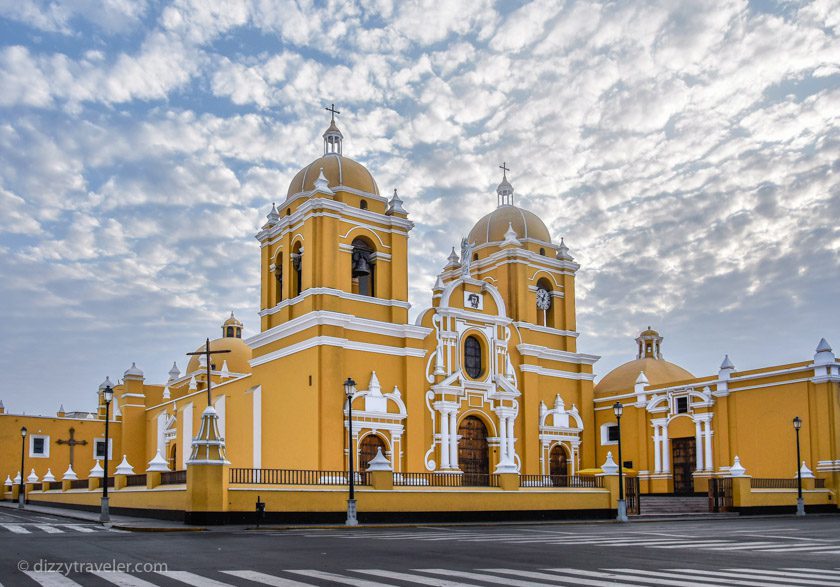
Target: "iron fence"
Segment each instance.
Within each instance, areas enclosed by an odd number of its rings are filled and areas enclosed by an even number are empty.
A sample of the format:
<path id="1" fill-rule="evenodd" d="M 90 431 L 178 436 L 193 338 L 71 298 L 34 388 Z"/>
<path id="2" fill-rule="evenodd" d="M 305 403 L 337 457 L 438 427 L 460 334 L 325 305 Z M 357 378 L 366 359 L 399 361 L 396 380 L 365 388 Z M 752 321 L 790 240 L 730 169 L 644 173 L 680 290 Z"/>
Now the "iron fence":
<path id="1" fill-rule="evenodd" d="M 625 485 L 625 493 L 626 513 L 629 515 L 639 515 L 641 503 L 640 496 L 640 481 L 638 477 L 632 476 L 634 477 L 624 477 Z M 602 480 L 604 478 L 597 478 Z"/>
<path id="2" fill-rule="evenodd" d="M 147 478 L 146 474 L 136 474 L 132 475 L 126 475 L 126 486 L 132 487 L 145 486 L 147 485 Z"/>
<path id="3" fill-rule="evenodd" d="M 795 489 L 798 487 L 796 478 L 791 479 L 781 478 L 751 478 L 751 488 L 762 489 Z"/>
<path id="4" fill-rule="evenodd" d="M 708 493 L 709 501 L 709 510 L 712 512 L 723 512 L 728 511 L 733 507 L 732 486 L 732 478 L 709 478 L 709 485 Z"/>
<path id="5" fill-rule="evenodd" d="M 603 477 L 597 477 L 589 475 L 582 476 L 574 475 L 520 475 L 520 487 L 547 487 L 580 488 L 604 488 Z"/>
<path id="6" fill-rule="evenodd" d="M 311 485 L 344 486 L 349 484 L 349 478 L 347 471 L 309 470 L 281 469 L 264 469 L 230 468 L 230 483 L 239 484 L 284 485 Z M 370 484 L 369 474 L 365 472 L 355 472 L 354 481 L 356 485 L 364 486 Z"/>
<path id="7" fill-rule="evenodd" d="M 187 481 L 187 470 L 181 470 L 179 471 L 165 472 L 161 473 L 160 485 L 164 485 L 185 484 Z"/>
<path id="8" fill-rule="evenodd" d="M 79 479 L 75 480 L 70 480 L 70 488 L 73 489 L 82 489 L 82 488 L 86 489 L 89 487 L 89 483 L 87 479 Z"/>
<path id="9" fill-rule="evenodd" d="M 468 474 L 429 472 L 407 473 L 394 473 L 394 486 L 401 486 L 449 487 L 478 487 L 482 486 L 495 487 L 499 486 L 498 475 L 486 474 Z"/>

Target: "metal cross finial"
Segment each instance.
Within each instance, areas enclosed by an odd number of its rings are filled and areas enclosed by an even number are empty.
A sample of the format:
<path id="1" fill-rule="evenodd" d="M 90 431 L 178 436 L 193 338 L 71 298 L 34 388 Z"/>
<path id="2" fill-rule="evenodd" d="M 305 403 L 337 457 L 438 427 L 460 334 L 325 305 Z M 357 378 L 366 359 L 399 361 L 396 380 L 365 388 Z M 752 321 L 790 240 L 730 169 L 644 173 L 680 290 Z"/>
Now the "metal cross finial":
<path id="1" fill-rule="evenodd" d="M 207 394 L 208 406 L 212 406 L 211 395 L 211 372 L 212 366 L 210 361 L 211 355 L 215 354 L 230 353 L 230 350 L 210 350 L 210 343 L 209 338 L 206 338 L 205 350 L 188 353 L 186 355 L 204 355 L 206 358 L 207 384 L 207 388 L 206 390 Z"/>
<path id="2" fill-rule="evenodd" d="M 335 106 L 333 102 L 330 107 L 324 109 L 331 112 L 331 121 L 334 121 L 335 115 L 340 113 L 341 112 L 337 110 L 336 111 Z"/>
<path id="3" fill-rule="evenodd" d="M 499 168 L 503 169 L 503 177 L 507 178 L 506 177 L 506 171 L 508 171 L 511 169 L 506 167 L 506 162 L 503 162 L 503 163 Z"/>
<path id="4" fill-rule="evenodd" d="M 80 441 L 75 439 L 75 429 L 71 427 L 69 430 L 69 439 L 59 439 L 55 442 L 60 445 L 65 445 L 65 444 L 69 446 L 69 462 L 71 469 L 74 464 L 74 449 L 77 444 L 83 446 L 87 445 L 87 440 L 82 440 Z"/>

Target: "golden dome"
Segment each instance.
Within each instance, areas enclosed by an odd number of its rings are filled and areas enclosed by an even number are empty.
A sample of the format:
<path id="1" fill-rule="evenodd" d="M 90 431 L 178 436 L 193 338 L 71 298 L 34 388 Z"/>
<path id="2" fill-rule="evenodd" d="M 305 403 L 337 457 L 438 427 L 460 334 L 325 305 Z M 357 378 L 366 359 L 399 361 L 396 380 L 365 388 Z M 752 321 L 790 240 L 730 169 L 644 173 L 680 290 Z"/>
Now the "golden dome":
<path id="1" fill-rule="evenodd" d="M 371 173 L 360 163 L 336 153 L 328 153 L 314 161 L 299 171 L 292 180 L 287 193 L 287 199 L 299 193 L 313 190 L 322 168 L 330 188 L 335 189 L 338 185 L 370 194 L 379 195 L 379 189 Z"/>
<path id="2" fill-rule="evenodd" d="M 505 239 L 505 233 L 511 226 L 519 239 L 531 239 L 551 244 L 551 239 L 549 231 L 541 219 L 532 212 L 512 205 L 501 205 L 497 209 L 481 218 L 474 226 L 468 236 L 469 242 L 479 245 L 491 242 L 499 242 Z"/>
<path id="3" fill-rule="evenodd" d="M 632 391 L 639 375 L 643 371 L 650 385 L 665 384 L 695 378 L 690 372 L 675 364 L 662 359 L 647 357 L 630 361 L 612 370 L 600 380 L 593 390 L 597 393 L 611 393 Z"/>
<path id="4" fill-rule="evenodd" d="M 210 350 L 229 350 L 232 352 L 215 355 L 211 355 L 211 363 L 215 364 L 215 370 L 220 370 L 225 362 L 227 362 L 228 370 L 232 373 L 251 373 L 251 368 L 249 362 L 252 357 L 252 350 L 241 338 L 231 337 L 226 337 L 210 341 Z M 192 356 L 188 364 L 187 369 L 187 374 L 206 368 L 201 366 L 200 356 Z M 201 345 L 195 352 L 201 352 L 205 350 L 205 345 Z"/>

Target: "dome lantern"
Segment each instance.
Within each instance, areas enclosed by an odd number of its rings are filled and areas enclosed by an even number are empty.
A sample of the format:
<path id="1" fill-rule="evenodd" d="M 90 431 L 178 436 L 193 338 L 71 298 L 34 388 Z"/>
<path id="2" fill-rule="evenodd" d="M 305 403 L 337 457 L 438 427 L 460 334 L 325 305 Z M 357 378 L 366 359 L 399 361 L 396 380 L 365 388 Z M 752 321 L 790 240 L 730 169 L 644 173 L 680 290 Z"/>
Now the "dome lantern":
<path id="1" fill-rule="evenodd" d="M 241 338 L 243 324 L 235 317 L 234 312 L 231 312 L 230 317 L 222 324 L 222 338 Z"/>
<path id="2" fill-rule="evenodd" d="M 637 359 L 647 358 L 662 359 L 661 346 L 663 338 L 659 333 L 649 327 L 636 338 L 636 342 L 638 346 Z"/>
<path id="3" fill-rule="evenodd" d="M 498 202 L 498 206 L 513 205 L 513 197 L 514 189 L 506 177 L 506 171 L 511 170 L 506 167 L 506 161 L 499 168 L 503 169 L 503 179 L 497 188 Z"/>
<path id="4" fill-rule="evenodd" d="M 330 125 L 323 135 L 324 143 L 324 154 L 333 153 L 340 155 L 342 155 L 342 146 L 343 136 L 335 122 L 335 115 L 341 113 L 335 109 L 334 104 L 329 107 L 324 109 L 331 112 L 331 121 Z"/>

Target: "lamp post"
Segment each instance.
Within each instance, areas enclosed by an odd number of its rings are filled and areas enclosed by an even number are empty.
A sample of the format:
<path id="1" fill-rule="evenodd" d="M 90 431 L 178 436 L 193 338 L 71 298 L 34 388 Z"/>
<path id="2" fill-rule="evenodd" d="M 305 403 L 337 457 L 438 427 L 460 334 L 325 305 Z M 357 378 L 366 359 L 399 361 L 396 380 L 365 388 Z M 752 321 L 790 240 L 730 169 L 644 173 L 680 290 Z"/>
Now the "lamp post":
<path id="1" fill-rule="evenodd" d="M 804 516 L 805 512 L 802 488 L 802 480 L 800 462 L 800 439 L 799 434 L 802 424 L 802 420 L 797 416 L 793 419 L 793 423 L 796 435 L 796 457 L 797 483 L 798 491 L 796 515 L 799 516 Z"/>
<path id="2" fill-rule="evenodd" d="M 348 464 L 349 478 L 349 496 L 347 506 L 347 512 L 346 525 L 350 526 L 354 526 L 358 524 L 357 518 L 355 494 L 354 493 L 354 462 L 352 412 L 352 400 L 356 390 L 356 383 L 352 378 L 348 377 L 344 384 L 345 394 L 347 398 L 348 408 L 348 456 L 349 460 Z"/>
<path id="3" fill-rule="evenodd" d="M 25 444 L 27 433 L 27 429 L 25 426 L 21 428 L 20 432 L 22 440 L 21 449 L 21 461 L 19 494 L 18 507 L 20 509 L 24 509 L 25 499 L 25 483 L 24 479 L 25 471 Z"/>
<path id="4" fill-rule="evenodd" d="M 613 407 L 617 422 L 618 442 L 618 461 L 619 483 L 619 495 L 617 517 L 617 521 L 624 522 L 628 521 L 626 510 L 626 505 L 624 493 L 622 452 L 620 418 L 623 412 L 623 406 L 620 402 L 616 402 Z"/>
<path id="5" fill-rule="evenodd" d="M 109 434 L 109 421 L 110 417 L 109 410 L 110 404 L 113 398 L 113 389 L 109 383 L 103 390 L 103 397 L 105 405 L 105 441 L 104 464 L 104 471 L 102 491 L 101 504 L 100 522 L 106 524 L 110 522 L 109 511 L 108 484 L 109 477 L 108 472 Z"/>

